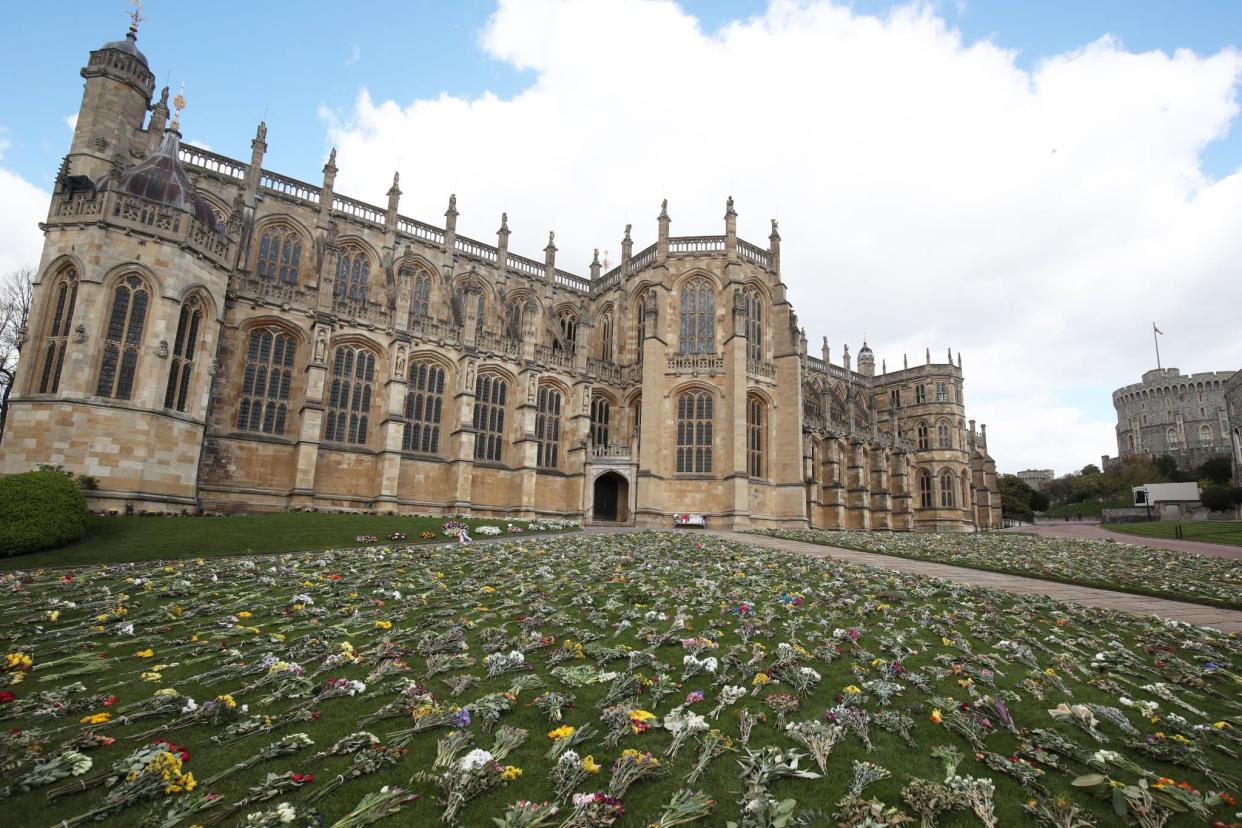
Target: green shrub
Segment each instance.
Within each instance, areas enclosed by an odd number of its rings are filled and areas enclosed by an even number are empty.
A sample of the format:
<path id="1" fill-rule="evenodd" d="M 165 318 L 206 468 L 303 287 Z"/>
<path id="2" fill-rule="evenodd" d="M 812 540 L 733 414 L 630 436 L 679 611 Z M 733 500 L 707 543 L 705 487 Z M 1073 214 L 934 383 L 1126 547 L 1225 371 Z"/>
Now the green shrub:
<path id="1" fill-rule="evenodd" d="M 37 471 L 0 477 L 0 556 L 12 556 L 62 546 L 82 538 L 85 533 L 89 514 L 84 497 L 70 476 L 54 471 Z"/>

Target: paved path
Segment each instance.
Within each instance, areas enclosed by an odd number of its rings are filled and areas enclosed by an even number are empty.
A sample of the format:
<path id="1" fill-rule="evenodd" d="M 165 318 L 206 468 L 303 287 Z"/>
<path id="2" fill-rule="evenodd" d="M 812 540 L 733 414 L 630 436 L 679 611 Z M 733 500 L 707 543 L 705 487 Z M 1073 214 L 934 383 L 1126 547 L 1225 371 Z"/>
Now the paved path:
<path id="1" fill-rule="evenodd" d="M 1242 612 L 1189 603 L 961 567 L 764 536 L 722 531 L 711 531 L 716 536 L 775 549 L 818 557 L 825 557 L 922 576 L 943 578 L 1019 594 L 1045 595 L 1057 600 L 1116 610 L 1137 615 L 1156 615 L 1193 624 L 1210 626 L 1227 632 L 1242 632 Z"/>
<path id="2" fill-rule="evenodd" d="M 1147 547 L 1160 548 L 1227 559 L 1242 559 L 1242 546 L 1238 546 L 1173 539 L 1150 538 L 1105 530 L 1098 522 L 1078 521 L 1061 522 L 1049 521 L 1015 528 L 1007 531 L 1036 534 L 1044 537 L 1086 539 L 1108 539 Z"/>

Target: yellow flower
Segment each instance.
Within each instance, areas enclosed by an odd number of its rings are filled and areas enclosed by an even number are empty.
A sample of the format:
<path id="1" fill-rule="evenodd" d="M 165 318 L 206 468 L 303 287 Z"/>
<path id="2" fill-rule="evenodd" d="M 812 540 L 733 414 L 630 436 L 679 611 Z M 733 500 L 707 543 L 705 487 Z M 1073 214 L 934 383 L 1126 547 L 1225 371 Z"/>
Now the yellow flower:
<path id="1" fill-rule="evenodd" d="M 940 709 L 934 709 L 930 717 L 930 721 L 935 724 L 942 724 L 942 714 Z"/>
<path id="2" fill-rule="evenodd" d="M 854 685 L 850 685 L 843 688 L 843 692 L 847 694 L 853 695 L 861 693 L 861 689 Z"/>
<path id="3" fill-rule="evenodd" d="M 755 675 L 752 684 L 758 686 L 766 685 L 770 680 L 769 676 L 765 673 L 760 672 Z"/>
<path id="4" fill-rule="evenodd" d="M 568 725 L 564 725 L 547 733 L 548 738 L 555 741 L 571 736 L 576 730 L 574 727 Z"/>
<path id="5" fill-rule="evenodd" d="M 112 714 L 108 712 L 103 712 L 95 714 L 88 715 L 81 718 L 80 721 L 82 723 L 95 725 L 104 723 L 110 720 Z"/>
<path id="6" fill-rule="evenodd" d="M 1050 677 L 1056 677 L 1056 671 L 1051 667 L 1044 670 L 1044 674 Z"/>
<path id="7" fill-rule="evenodd" d="M 945 646 L 951 646 L 953 642 L 948 638 L 944 637 L 942 637 L 942 644 Z"/>
<path id="8" fill-rule="evenodd" d="M 142 680 L 150 682 L 158 682 L 162 680 L 162 675 L 160 672 L 152 671 L 142 672 L 141 676 Z"/>
<path id="9" fill-rule="evenodd" d="M 640 709 L 635 709 L 630 711 L 628 715 L 631 721 L 638 722 L 649 721 L 657 718 L 653 713 Z"/>
<path id="10" fill-rule="evenodd" d="M 487 585 L 482 588 L 482 592 L 486 594 L 490 594 L 496 592 L 495 588 L 490 586 L 491 585 Z"/>
<path id="11" fill-rule="evenodd" d="M 136 653 L 136 657 L 143 658 L 150 658 L 154 656 L 154 651 L 150 648 L 143 650 Z"/>
<path id="12" fill-rule="evenodd" d="M 390 630 L 393 625 L 391 621 L 383 620 L 377 620 L 374 625 L 378 628 L 385 630 Z"/>
<path id="13" fill-rule="evenodd" d="M 231 694 L 218 695 L 215 700 L 225 705 L 228 709 L 236 708 L 237 702 Z"/>
<path id="14" fill-rule="evenodd" d="M 502 780 L 509 781 L 515 780 L 523 775 L 522 769 L 514 766 L 506 766 L 501 775 Z"/>
<path id="15" fill-rule="evenodd" d="M 1223 730 L 1229 728 L 1229 724 L 1224 721 L 1218 721 L 1212 724 L 1214 729 Z"/>
<path id="16" fill-rule="evenodd" d="M 589 773 L 595 774 L 601 772 L 602 766 L 594 760 L 593 755 L 588 755 L 582 759 L 581 768 Z"/>
<path id="17" fill-rule="evenodd" d="M 237 614 L 239 618 L 247 618 L 252 617 L 253 614 L 251 612 L 243 610 Z"/>
<path id="18" fill-rule="evenodd" d="M 27 654 L 20 652 L 14 652 L 6 655 L 6 667 L 9 669 L 23 669 L 31 667 L 33 662 L 32 657 Z"/>

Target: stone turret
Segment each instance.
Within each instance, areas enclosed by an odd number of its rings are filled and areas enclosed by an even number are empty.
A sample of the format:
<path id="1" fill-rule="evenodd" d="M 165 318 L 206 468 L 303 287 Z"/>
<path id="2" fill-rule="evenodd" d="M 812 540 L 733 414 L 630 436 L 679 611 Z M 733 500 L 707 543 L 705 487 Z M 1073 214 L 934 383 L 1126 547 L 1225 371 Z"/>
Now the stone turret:
<path id="1" fill-rule="evenodd" d="M 864 339 L 863 345 L 858 353 L 857 362 L 858 368 L 858 372 L 869 377 L 875 375 L 875 358 L 872 350 Z"/>
<path id="2" fill-rule="evenodd" d="M 144 123 L 155 86 L 155 80 L 145 57 L 137 47 L 137 18 L 123 39 L 106 43 L 90 53 L 87 65 L 80 70 L 85 80 L 83 94 L 69 154 L 73 173 L 98 179 L 108 172 L 115 163 L 124 164 L 146 155 L 161 138 L 158 131 L 153 137 L 144 133 Z M 167 118 L 166 103 L 162 111 Z"/>

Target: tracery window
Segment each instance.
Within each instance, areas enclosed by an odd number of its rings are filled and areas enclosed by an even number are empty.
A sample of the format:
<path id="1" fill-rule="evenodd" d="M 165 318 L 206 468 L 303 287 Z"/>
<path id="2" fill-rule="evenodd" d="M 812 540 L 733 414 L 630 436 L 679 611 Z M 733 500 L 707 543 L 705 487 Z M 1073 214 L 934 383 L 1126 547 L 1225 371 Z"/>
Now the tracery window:
<path id="1" fill-rule="evenodd" d="M 417 318 L 427 318 L 430 314 L 431 277 L 425 271 L 418 271 L 415 276 L 411 307 L 411 314 Z"/>
<path id="2" fill-rule="evenodd" d="M 527 300 L 525 296 L 517 296 L 509 301 L 506 310 L 506 334 L 513 339 L 521 339 L 523 334 L 525 315 L 527 308 Z"/>
<path id="3" fill-rule="evenodd" d="M 576 341 L 578 321 L 576 316 L 567 309 L 559 313 L 557 319 L 563 341 L 554 339 L 552 346 L 553 351 L 565 351 L 573 354 L 576 350 Z"/>
<path id="4" fill-rule="evenodd" d="M 915 404 L 926 403 L 926 389 L 924 385 L 920 384 L 914 386 L 915 390 Z"/>
<path id="5" fill-rule="evenodd" d="M 250 334 L 247 347 L 237 423 L 237 429 L 279 435 L 284 433 L 289 401 L 292 372 L 296 350 L 296 340 L 291 334 L 275 329 L 254 329 Z"/>
<path id="6" fill-rule="evenodd" d="M 940 504 L 941 508 L 954 508 L 955 504 L 956 480 L 955 476 L 952 471 L 946 469 L 941 472 L 940 479 Z"/>
<path id="7" fill-rule="evenodd" d="M 283 224 L 276 224 L 266 227 L 261 235 L 255 273 L 261 278 L 270 279 L 289 284 L 297 284 L 302 248 L 301 235 L 290 226 Z"/>
<path id="8" fill-rule="evenodd" d="M 554 469 L 559 466 L 559 450 L 561 423 L 562 394 L 558 389 L 545 385 L 539 387 L 537 399 L 536 430 L 537 448 L 537 466 L 541 468 Z"/>
<path id="9" fill-rule="evenodd" d="M 816 424 L 822 424 L 824 413 L 819 391 L 814 386 L 803 385 L 803 411 L 804 419 Z"/>
<path id="10" fill-rule="evenodd" d="M 920 501 L 922 508 L 926 508 L 930 509 L 934 506 L 933 493 L 933 483 L 931 473 L 926 469 L 921 469 L 918 474 L 919 481 Z"/>
<path id="11" fill-rule="evenodd" d="M 899 409 L 901 406 L 901 396 L 900 389 L 895 388 L 890 391 L 890 407 L 894 409 Z"/>
<path id="12" fill-rule="evenodd" d="M 610 435 L 611 403 L 608 398 L 596 395 L 592 398 L 590 421 L 590 431 L 592 445 L 603 446 L 608 444 Z"/>
<path id="13" fill-rule="evenodd" d="M 335 290 L 337 296 L 358 301 L 366 301 L 369 278 L 370 260 L 367 253 L 358 245 L 348 244 L 343 246 L 339 254 Z"/>
<path id="14" fill-rule="evenodd" d="M 467 314 L 467 303 L 471 301 L 471 296 L 477 294 L 476 304 L 477 308 L 475 327 L 476 333 L 482 332 L 484 325 L 485 298 L 481 290 L 473 291 L 467 290 L 466 286 L 459 286 L 455 292 L 456 303 L 458 308 L 462 325 L 466 324 Z"/>
<path id="15" fill-rule="evenodd" d="M 678 396 L 677 419 L 677 439 L 676 472 L 681 473 L 712 473 L 713 425 L 714 399 L 709 391 L 688 391 Z"/>
<path id="16" fill-rule="evenodd" d="M 925 450 L 929 448 L 929 439 L 928 430 L 926 424 L 920 421 L 916 427 L 916 435 L 918 448 L 921 450 Z"/>
<path id="17" fill-rule="evenodd" d="M 507 381 L 500 377 L 489 374 L 480 374 L 476 379 L 473 425 L 476 431 L 475 459 L 496 462 L 501 462 L 504 439 L 505 411 L 507 399 Z"/>
<path id="18" fill-rule="evenodd" d="M 408 373 L 408 382 L 404 411 L 406 422 L 403 429 L 402 450 L 430 454 L 438 453 L 445 380 L 445 369 L 437 363 L 427 360 L 411 362 Z"/>
<path id="19" fill-rule="evenodd" d="M 681 353 L 715 353 L 715 291 L 713 285 L 705 278 L 692 278 L 682 285 L 680 296 L 680 324 L 679 349 Z"/>
<path id="20" fill-rule="evenodd" d="M 131 275 L 121 280 L 114 289 L 112 305 L 105 330 L 101 364 L 96 391 L 96 395 L 124 400 L 130 399 L 144 327 L 149 295 L 146 285 L 137 276 Z"/>
<path id="21" fill-rule="evenodd" d="M 951 438 L 949 425 L 944 421 L 937 423 L 937 434 L 938 448 L 945 449 L 951 448 Z"/>
<path id="22" fill-rule="evenodd" d="M 1202 441 L 1211 441 L 1212 437 L 1211 427 L 1205 424 L 1204 424 L 1199 427 L 1199 439 Z"/>
<path id="23" fill-rule="evenodd" d="M 375 355 L 369 350 L 360 346 L 342 345 L 334 350 L 329 398 L 327 408 L 324 441 L 362 445 L 366 443 L 375 371 Z"/>
<path id="24" fill-rule="evenodd" d="M 947 388 L 945 383 L 941 382 L 937 382 L 935 385 L 935 398 L 936 402 L 947 402 L 948 400 Z"/>
<path id="25" fill-rule="evenodd" d="M 1167 431 L 1167 442 L 1172 444 L 1177 442 L 1177 433 L 1175 428 L 1170 427 Z"/>
<path id="26" fill-rule="evenodd" d="M 78 286 L 78 276 L 76 270 L 70 266 L 58 276 L 53 288 L 54 303 L 51 310 L 51 318 L 47 328 L 42 368 L 39 385 L 39 393 L 56 393 L 58 389 L 74 311 Z"/>
<path id="27" fill-rule="evenodd" d="M 747 399 L 747 442 L 748 474 L 752 477 L 763 477 L 765 441 L 764 437 L 765 419 L 765 406 L 762 400 L 754 395 Z"/>
<path id="28" fill-rule="evenodd" d="M 748 288 L 743 291 L 743 304 L 745 315 L 745 332 L 748 340 L 747 347 L 747 355 L 750 360 L 760 362 L 763 358 L 763 312 L 762 297 L 758 290 L 752 288 Z"/>
<path id="29" fill-rule="evenodd" d="M 613 316 L 611 311 L 607 311 L 601 316 L 600 327 L 600 358 L 603 363 L 612 363 L 614 359 L 613 348 Z"/>
<path id="30" fill-rule="evenodd" d="M 165 407 L 185 412 L 188 400 L 188 394 L 198 339 L 198 332 L 204 315 L 202 303 L 198 296 L 192 296 L 182 304 L 171 358 L 171 362 L 164 404 Z"/>

